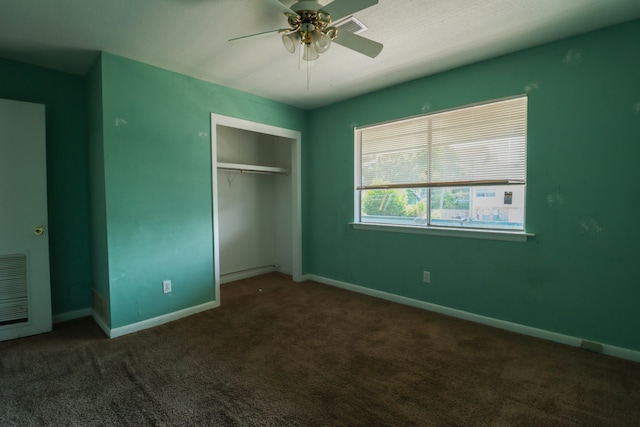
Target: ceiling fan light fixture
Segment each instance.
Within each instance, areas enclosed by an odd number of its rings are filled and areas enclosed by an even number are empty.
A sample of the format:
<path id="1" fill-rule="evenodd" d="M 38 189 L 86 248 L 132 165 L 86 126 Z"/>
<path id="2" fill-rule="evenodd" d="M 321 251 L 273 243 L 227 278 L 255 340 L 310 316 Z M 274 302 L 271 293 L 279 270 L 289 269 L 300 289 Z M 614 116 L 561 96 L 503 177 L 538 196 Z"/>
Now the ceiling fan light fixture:
<path id="1" fill-rule="evenodd" d="M 331 44 L 331 38 L 326 34 L 317 30 L 312 33 L 311 38 L 313 45 L 318 53 L 322 53 L 326 52 L 329 48 Z"/>
<path id="2" fill-rule="evenodd" d="M 319 58 L 319 54 L 314 44 L 304 44 L 304 52 L 302 58 L 304 60 L 309 62 L 317 60 Z"/>
<path id="3" fill-rule="evenodd" d="M 282 37 L 282 41 L 285 48 L 291 53 L 295 53 L 296 48 L 299 43 L 300 45 L 300 35 L 296 32 L 291 32 L 293 33 L 288 33 L 283 35 Z"/>

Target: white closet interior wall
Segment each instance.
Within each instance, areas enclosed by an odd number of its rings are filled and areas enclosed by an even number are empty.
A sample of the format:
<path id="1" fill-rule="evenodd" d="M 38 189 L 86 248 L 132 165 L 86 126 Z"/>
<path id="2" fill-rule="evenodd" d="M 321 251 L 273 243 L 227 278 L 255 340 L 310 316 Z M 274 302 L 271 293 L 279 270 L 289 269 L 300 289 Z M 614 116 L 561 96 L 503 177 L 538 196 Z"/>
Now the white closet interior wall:
<path id="1" fill-rule="evenodd" d="M 291 205 L 292 189 L 290 174 L 262 174 L 246 173 L 224 170 L 217 170 L 218 190 L 218 216 L 219 226 L 220 272 L 222 276 L 255 269 L 256 274 L 263 272 L 268 266 L 279 265 L 277 270 L 291 275 L 292 269 L 292 230 Z M 217 126 L 217 162 L 280 167 L 291 171 L 291 140 L 284 138 L 223 126 Z"/>

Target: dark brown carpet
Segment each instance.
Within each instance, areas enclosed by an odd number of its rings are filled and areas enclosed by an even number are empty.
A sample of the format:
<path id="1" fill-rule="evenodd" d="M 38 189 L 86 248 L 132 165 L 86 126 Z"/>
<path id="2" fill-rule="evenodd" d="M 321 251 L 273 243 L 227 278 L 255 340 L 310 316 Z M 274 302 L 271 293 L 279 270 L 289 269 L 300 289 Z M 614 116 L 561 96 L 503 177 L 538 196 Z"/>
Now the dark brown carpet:
<path id="1" fill-rule="evenodd" d="M 58 324 L 52 333 L 0 343 L 0 426 L 77 425 L 341 426 L 546 425 L 598 426 L 603 425 L 640 426 L 640 364 L 539 340 L 310 282 L 298 284 L 277 273 L 222 285 L 222 307 L 148 330 L 108 341 L 90 318 Z"/>

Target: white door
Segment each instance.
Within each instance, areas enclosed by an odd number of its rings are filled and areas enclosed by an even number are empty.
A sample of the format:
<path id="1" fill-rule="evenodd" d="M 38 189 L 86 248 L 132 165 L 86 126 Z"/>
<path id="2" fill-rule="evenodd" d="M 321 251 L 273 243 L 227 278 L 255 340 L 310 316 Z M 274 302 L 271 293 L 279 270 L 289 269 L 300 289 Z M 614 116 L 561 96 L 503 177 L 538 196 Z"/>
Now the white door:
<path id="1" fill-rule="evenodd" d="M 0 99 L 0 341 L 50 331 L 52 327 L 47 220 L 45 117 L 44 105 Z"/>

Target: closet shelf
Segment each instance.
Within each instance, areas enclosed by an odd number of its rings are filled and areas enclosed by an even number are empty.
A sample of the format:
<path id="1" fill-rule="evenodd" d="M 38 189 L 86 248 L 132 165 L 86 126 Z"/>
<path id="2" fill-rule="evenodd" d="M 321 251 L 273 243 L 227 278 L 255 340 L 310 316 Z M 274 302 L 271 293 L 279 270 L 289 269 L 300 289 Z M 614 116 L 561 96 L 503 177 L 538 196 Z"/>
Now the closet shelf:
<path id="1" fill-rule="evenodd" d="M 275 174 L 287 174 L 288 170 L 284 168 L 276 167 L 244 164 L 217 162 L 217 169 L 243 173 Z"/>

